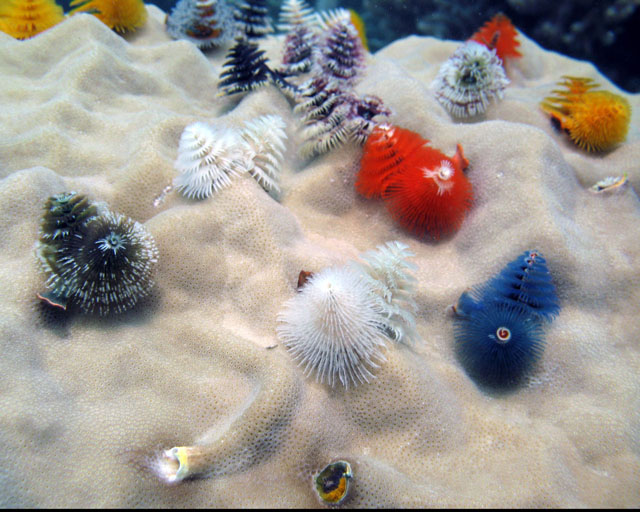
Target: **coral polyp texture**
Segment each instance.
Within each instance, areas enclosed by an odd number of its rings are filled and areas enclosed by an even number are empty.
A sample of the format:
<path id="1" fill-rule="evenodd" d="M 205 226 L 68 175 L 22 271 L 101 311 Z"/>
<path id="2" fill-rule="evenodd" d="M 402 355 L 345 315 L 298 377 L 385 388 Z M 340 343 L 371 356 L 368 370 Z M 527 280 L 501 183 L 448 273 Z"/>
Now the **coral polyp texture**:
<path id="1" fill-rule="evenodd" d="M 134 31 L 144 25 L 147 19 L 147 12 L 143 0 L 72 0 L 69 5 L 73 7 L 69 14 L 81 13 L 84 12 L 93 14 L 110 28 L 120 32 Z"/>
<path id="2" fill-rule="evenodd" d="M 471 184 L 464 173 L 469 164 L 463 153 L 462 146 L 458 144 L 455 155 L 451 158 L 428 145 L 429 141 L 408 130 L 385 124 L 374 128 L 365 146 L 355 187 L 365 197 L 382 197 L 389 211 L 396 221 L 413 233 L 421 237 L 430 236 L 437 239 L 457 231 L 472 203 L 473 193 Z"/>
<path id="3" fill-rule="evenodd" d="M 241 95 L 221 97 L 216 85 L 228 45 L 204 53 L 188 41 L 174 41 L 165 26 L 166 12 L 145 3 L 149 18 L 144 28 L 122 38 L 93 15 L 71 16 L 35 37 L 21 41 L 0 32 L 0 506 L 5 508 L 636 508 L 640 494 L 640 118 L 631 116 L 627 138 L 610 152 L 584 152 L 557 130 L 539 106 L 561 75 L 590 77 L 640 109 L 640 96 L 615 89 L 592 64 L 542 49 L 525 31 L 517 32 L 523 59 L 506 59 L 511 81 L 503 102 L 488 108 L 483 119 L 456 120 L 439 106 L 429 85 L 460 42 L 433 34 L 399 39 L 367 56 L 357 86 L 340 87 L 314 69 L 290 80 L 319 80 L 295 101 L 270 85 Z M 103 317 L 83 314 L 71 295 L 66 312 L 45 284 L 52 267 L 60 274 L 58 248 L 85 232 L 107 209 L 137 220 L 155 238 L 154 286 L 131 310 Z M 278 322 L 289 299 L 318 295 L 313 277 L 348 273 L 377 327 L 362 327 L 372 337 L 377 368 L 357 358 L 375 378 L 304 371 L 277 333 L 310 331 L 313 317 L 323 320 L 307 302 Z M 406 229 L 386 209 L 386 196 L 398 172 L 429 146 L 453 161 L 459 143 L 470 163 L 466 172 L 475 198 L 458 231 L 435 241 Z M 200 121 L 224 138 L 223 128 L 256 154 L 230 184 L 202 201 L 168 186 L 179 173 L 175 168 L 182 131 Z M 482 383 L 482 369 L 501 377 L 500 368 L 471 347 L 526 340 L 527 365 L 511 353 L 507 369 L 518 386 Z M 541 249 L 562 311 L 533 303 L 547 282 L 525 276 L 524 249 Z M 424 2 L 376 0 L 381 25 L 402 7 L 425 32 L 439 12 L 416 7 Z M 280 69 L 285 33 L 258 40 L 261 49 Z M 499 301 L 486 303 L 473 293 L 517 259 L 519 266 L 490 288 Z M 463 365 L 455 335 L 457 329 L 475 328 L 483 338 L 469 337 L 470 360 Z M 343 146 L 334 136 L 347 128 L 372 134 L 361 147 L 346 135 Z M 187 167 L 199 161 L 196 149 L 216 146 L 192 135 Z M 370 11 L 362 11 L 372 47 L 381 41 Z M 485 22 L 476 9 L 460 10 L 468 28 Z M 379 175 L 356 187 L 362 165 Z M 300 130 L 319 122 L 318 136 L 306 139 Z M 438 158 L 430 181 L 449 173 Z M 332 149 L 308 160 L 299 153 Z M 345 333 L 364 319 L 351 315 Z M 272 179 L 281 189 L 263 190 Z"/>
<path id="4" fill-rule="evenodd" d="M 490 20 L 483 25 L 470 39 L 484 45 L 491 50 L 495 50 L 497 56 L 504 62 L 506 58 L 517 58 L 523 56 L 517 48 L 521 45 L 517 38 L 518 32 L 509 19 L 503 13 L 498 13 Z"/>
<path id="5" fill-rule="evenodd" d="M 167 32 L 175 39 L 186 39 L 201 48 L 224 45 L 233 38 L 236 32 L 236 27 L 232 7 L 224 0 L 180 0 L 174 7 L 166 19 Z"/>
<path id="6" fill-rule="evenodd" d="M 64 20 L 63 8 L 53 0 L 4 0 L 0 6 L 0 31 L 4 32 L 18 39 L 27 39 L 36 35 Z"/>
<path id="7" fill-rule="evenodd" d="M 541 324 L 545 321 L 550 322 L 560 311 L 557 295 L 545 260 L 539 251 L 526 251 L 502 269 L 500 273 L 483 285 L 462 294 L 455 309 L 457 317 L 455 332 L 457 350 L 463 365 L 470 375 L 479 382 L 494 387 L 507 388 L 519 384 L 530 371 L 543 352 L 545 342 Z"/>
<path id="8" fill-rule="evenodd" d="M 503 98 L 505 89 L 509 82 L 505 74 L 501 61 L 497 56 L 495 50 L 490 50 L 482 44 L 472 41 L 468 41 L 457 49 L 449 59 L 441 66 L 432 86 L 438 101 L 452 116 L 460 118 L 477 116 L 485 112 L 490 102 Z"/>
<path id="9" fill-rule="evenodd" d="M 551 91 L 556 95 L 545 98 L 541 105 L 542 109 L 549 114 L 558 127 L 566 132 L 574 143 L 583 149 L 590 151 L 605 151 L 613 148 L 625 140 L 628 132 L 631 116 L 631 108 L 628 101 L 624 97 L 608 91 L 593 90 L 600 86 L 592 79 L 568 76 L 564 76 L 562 81 L 558 85 L 565 88 Z"/>

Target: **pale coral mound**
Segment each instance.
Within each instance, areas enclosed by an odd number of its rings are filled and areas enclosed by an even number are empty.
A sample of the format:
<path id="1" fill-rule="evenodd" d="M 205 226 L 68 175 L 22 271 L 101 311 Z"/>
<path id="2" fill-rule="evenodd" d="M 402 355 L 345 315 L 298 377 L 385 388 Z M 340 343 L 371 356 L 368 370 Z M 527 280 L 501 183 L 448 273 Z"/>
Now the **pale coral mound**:
<path id="1" fill-rule="evenodd" d="M 382 203 L 357 196 L 354 186 L 362 148 L 350 143 L 308 162 L 299 158 L 300 128 L 286 98 L 271 85 L 240 99 L 215 96 L 225 50 L 205 56 L 189 41 L 171 41 L 164 28 L 164 13 L 149 4 L 147 24 L 124 39 L 93 16 L 73 16 L 32 39 L 20 42 L 0 32 L 0 351 L 0 507 L 319 507 L 312 477 L 333 460 L 349 461 L 354 475 L 343 506 L 554 507 L 637 507 L 640 502 L 640 285 L 640 206 L 634 190 L 640 188 L 640 97 L 619 91 L 588 64 L 545 51 L 522 35 L 521 58 L 505 67 L 510 82 L 500 103 L 491 103 L 482 117 L 455 123 L 429 89 L 441 65 L 461 43 L 414 37 L 398 41 L 371 57 L 357 92 L 378 96 L 393 113 L 389 122 L 420 134 L 441 149 L 463 145 L 476 200 L 456 236 L 435 243 L 419 239 L 397 227 Z M 391 239 L 405 244 L 414 256 L 415 343 L 391 345 L 374 379 L 352 388 L 331 388 L 306 376 L 275 335 L 280 306 L 296 295 L 298 273 L 342 265 Z M 157 242 L 159 256 L 153 292 L 128 313 L 115 317 L 43 315 L 35 296 L 45 285 L 34 251 L 43 206 L 48 196 L 73 189 L 143 224 Z M 469 287 L 485 281 L 524 250 L 534 247 L 543 252 L 558 291 L 562 312 L 545 331 L 547 344 L 538 366 L 522 387 L 505 395 L 488 394 L 469 378 L 454 354 L 454 328 L 446 309 Z M 247 173 L 204 201 L 193 201 L 170 189 L 181 132 L 191 123 L 202 122 L 239 129 L 263 114 L 283 117 L 287 139 L 278 201 Z M 633 110 L 627 141 L 606 154 L 588 155 L 554 128 L 538 105 L 562 75 L 590 77 L 627 98 Z M 598 180 L 627 173 L 631 184 L 595 195 L 588 190 Z M 188 452 L 200 478 L 168 484 Z M 270 36 L 264 44 L 270 58 L 281 56 L 283 37 Z"/>

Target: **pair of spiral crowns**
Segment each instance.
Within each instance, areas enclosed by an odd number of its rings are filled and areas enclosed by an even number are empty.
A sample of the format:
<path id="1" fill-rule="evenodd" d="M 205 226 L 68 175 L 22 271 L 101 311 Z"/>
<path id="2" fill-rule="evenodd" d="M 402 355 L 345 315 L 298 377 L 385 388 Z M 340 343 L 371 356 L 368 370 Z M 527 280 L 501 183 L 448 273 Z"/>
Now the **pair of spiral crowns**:
<path id="1" fill-rule="evenodd" d="M 631 119 L 631 108 L 627 100 L 621 96 L 608 91 L 596 90 L 599 85 L 589 78 L 564 76 L 558 85 L 565 88 L 552 91 L 556 96 L 547 97 L 541 104 L 541 108 L 550 116 L 556 127 L 566 132 L 575 144 L 588 151 L 604 151 L 609 150 L 625 140 Z"/>
<path id="2" fill-rule="evenodd" d="M 522 56 L 517 49 L 520 43 L 516 38 L 517 32 L 507 17 L 501 14 L 497 14 L 469 39 L 466 43 L 459 47 L 449 59 L 443 63 L 432 85 L 438 102 L 455 118 L 472 117 L 483 114 L 491 101 L 503 98 L 505 87 L 509 83 L 502 64 L 506 58 L 516 58 Z"/>
<path id="3" fill-rule="evenodd" d="M 317 15 L 302 0 L 287 0 L 282 6 L 279 28 L 287 32 L 284 45 L 283 66 L 279 69 L 273 69 L 268 65 L 263 51 L 259 49 L 257 41 L 272 30 L 270 21 L 266 15 L 267 9 L 255 0 L 245 3 L 236 18 L 244 20 L 239 24 L 236 33 L 236 41 L 228 53 L 220 88 L 228 95 L 255 89 L 267 82 L 263 77 L 268 77 L 275 84 L 282 87 L 284 78 L 311 71 L 317 66 L 314 74 L 321 73 L 329 77 L 349 83 L 360 73 L 364 65 L 365 51 L 358 34 L 351 21 L 349 12 L 342 8 Z M 289 95 L 296 90 L 296 86 L 290 85 L 288 90 L 285 86 L 284 91 Z M 249 80 L 250 75 L 255 75 L 257 79 Z M 242 70 L 252 70 L 252 73 L 246 73 Z M 248 81 L 241 80 L 246 76 Z"/>
<path id="4" fill-rule="evenodd" d="M 455 335 L 458 354 L 462 364 L 471 377 L 481 384 L 495 388 L 509 388 L 520 383 L 531 370 L 543 351 L 545 342 L 542 327 L 545 322 L 550 322 L 560 311 L 557 295 L 545 260 L 539 251 L 527 251 L 505 266 L 500 273 L 484 284 L 462 294 L 454 310 L 456 314 Z"/>
<path id="5" fill-rule="evenodd" d="M 385 360 L 384 353 L 387 341 L 409 342 L 417 338 L 414 315 L 416 307 L 413 297 L 414 278 L 411 272 L 417 267 L 405 259 L 413 255 L 404 243 L 389 242 L 361 255 L 359 262 L 353 261 L 343 266 L 328 267 L 303 279 L 299 293 L 287 302 L 278 316 L 277 336 L 303 368 L 306 375 L 315 373 L 318 381 L 334 386 L 339 383 L 346 387 L 369 381 L 373 376 L 372 371 Z"/>
<path id="6" fill-rule="evenodd" d="M 365 51 L 347 10 L 340 9 L 317 15 L 302 0 L 289 0 L 283 5 L 279 27 L 287 32 L 282 67 L 275 69 L 270 66 L 266 57 L 256 41 L 258 37 L 246 32 L 237 38 L 227 55 L 218 85 L 224 95 L 230 95 L 251 91 L 270 83 L 275 85 L 297 103 L 295 111 L 301 114 L 304 126 L 302 136 L 305 140 L 301 151 L 304 156 L 311 156 L 329 151 L 338 145 L 352 140 L 362 145 L 376 123 L 373 118 L 390 114 L 379 98 L 372 96 L 359 97 L 352 88 L 364 67 Z M 311 73 L 311 77 L 299 86 L 294 83 L 292 78 L 303 73 Z"/>
<path id="7" fill-rule="evenodd" d="M 0 5 L 0 30 L 18 39 L 26 39 L 34 36 L 63 21 L 65 17 L 62 7 L 53 0 L 1 0 Z M 131 31 L 137 29 L 145 23 L 147 18 L 147 12 L 142 0 L 72 0 L 70 6 L 75 8 L 70 11 L 69 15 L 86 12 L 94 15 L 101 21 L 111 28 L 119 32 Z"/>
<path id="8" fill-rule="evenodd" d="M 239 36 L 251 40 L 259 38 L 272 31 L 271 21 L 267 14 L 266 0 L 246 0 L 235 8 L 225 0 L 179 0 L 167 17 L 165 21 L 167 32 L 175 39 L 185 39 L 203 49 L 215 46 L 222 46 Z"/>
<path id="9" fill-rule="evenodd" d="M 354 88 L 364 69 L 366 52 L 359 34 L 352 22 L 350 13 L 345 9 L 338 9 L 323 14 L 318 20 L 320 42 L 318 46 L 319 50 L 311 54 L 313 58 L 309 68 L 312 76 L 301 85 L 294 97 L 296 104 L 295 111 L 301 115 L 303 124 L 302 136 L 305 140 L 301 150 L 302 156 L 312 156 L 329 151 L 351 140 L 362 146 L 381 118 L 388 117 L 391 113 L 379 97 L 369 95 L 359 96 Z M 291 55 L 296 55 L 296 47 L 285 45 L 285 59 L 296 60 Z"/>
<path id="10" fill-rule="evenodd" d="M 429 146 L 429 142 L 416 133 L 393 125 L 382 124 L 375 127 L 365 144 L 359 171 L 355 185 L 358 192 L 368 198 L 382 198 L 393 218 L 409 231 L 420 237 L 430 236 L 436 239 L 454 232 L 459 228 L 472 203 L 473 193 L 471 184 L 464 173 L 469 164 L 463 153 L 462 146 L 458 144 L 455 156 L 449 157 Z"/>
<path id="11" fill-rule="evenodd" d="M 285 124 L 281 117 L 276 115 L 266 115 L 245 122 L 244 129 L 237 129 L 220 126 L 216 126 L 201 122 L 192 123 L 185 128 L 180 139 L 177 158 L 174 165 L 179 174 L 174 180 L 174 186 L 187 197 L 201 199 L 206 198 L 223 188 L 230 185 L 232 178 L 249 173 L 267 192 L 280 193 L 279 183 L 283 153 L 285 149 L 284 141 L 287 137 L 284 130 Z"/>
<path id="12" fill-rule="evenodd" d="M 40 299 L 54 307 L 65 309 L 70 305 L 80 308 L 83 312 L 103 315 L 123 312 L 131 308 L 142 298 L 149 294 L 154 282 L 153 276 L 158 257 L 158 251 L 152 235 L 139 223 L 123 215 L 111 212 L 101 205 L 97 205 L 81 194 L 70 192 L 54 195 L 47 200 L 41 223 L 37 254 L 43 269 L 48 275 L 47 286 L 50 290 L 39 295 Z"/>

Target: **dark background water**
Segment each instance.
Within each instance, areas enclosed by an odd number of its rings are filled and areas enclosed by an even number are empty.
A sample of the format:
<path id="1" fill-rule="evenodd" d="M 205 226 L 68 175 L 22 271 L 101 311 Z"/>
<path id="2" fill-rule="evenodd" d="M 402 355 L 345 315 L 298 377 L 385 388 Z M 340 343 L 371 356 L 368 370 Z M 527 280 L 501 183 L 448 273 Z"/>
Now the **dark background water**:
<path id="1" fill-rule="evenodd" d="M 640 60 L 636 56 L 636 50 L 640 45 L 640 7 L 635 0 L 376 0 L 313 0 L 306 2 L 318 11 L 339 7 L 352 8 L 360 14 L 365 23 L 370 50 L 374 52 L 396 39 L 412 34 L 435 36 L 441 39 L 465 40 L 497 12 L 502 12 L 511 18 L 515 26 L 545 48 L 576 58 L 593 62 L 601 72 L 620 87 L 630 92 L 640 92 Z M 150 0 L 167 13 L 178 0 Z M 272 18 L 276 21 L 279 12 L 280 0 L 268 0 Z M 58 0 L 67 12 L 69 0 Z"/>

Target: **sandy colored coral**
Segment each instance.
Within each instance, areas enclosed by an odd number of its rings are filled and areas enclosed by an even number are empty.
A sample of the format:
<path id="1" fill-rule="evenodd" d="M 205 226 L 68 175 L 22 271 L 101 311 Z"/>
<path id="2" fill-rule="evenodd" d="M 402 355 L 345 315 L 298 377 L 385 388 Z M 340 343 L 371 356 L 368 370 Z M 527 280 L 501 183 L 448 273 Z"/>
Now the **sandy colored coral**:
<path id="1" fill-rule="evenodd" d="M 299 136 L 289 102 L 271 85 L 237 99 L 217 96 L 215 85 L 225 56 L 219 52 L 206 56 L 187 41 L 171 41 L 164 28 L 164 13 L 149 4 L 149 21 L 128 42 L 92 16 L 74 16 L 29 41 L 18 41 L 0 32 L 0 291 L 2 298 L 0 350 L 0 506 L 65 507 L 320 507 L 312 478 L 332 461 L 348 460 L 354 474 L 344 506 L 634 507 L 640 495 L 638 305 L 640 301 L 640 208 L 634 190 L 640 186 L 640 125 L 633 113 L 626 143 L 596 158 L 559 141 L 548 119 L 537 107 L 541 97 L 564 73 L 605 81 L 591 65 L 547 52 L 521 34 L 521 58 L 507 69 L 511 83 L 502 102 L 490 106 L 481 122 L 454 123 L 428 89 L 439 68 L 460 43 L 413 37 L 399 41 L 372 56 L 357 92 L 379 96 L 394 113 L 391 121 L 447 149 L 463 144 L 476 199 L 463 226 L 450 240 L 426 244 L 397 227 L 380 202 L 360 198 L 353 187 L 362 148 L 350 143 L 308 162 L 298 158 Z M 299 270 L 317 272 L 330 265 L 340 265 L 389 240 L 400 240 L 414 253 L 417 339 L 413 345 L 395 344 L 372 382 L 348 389 L 331 389 L 306 377 L 276 338 L 276 318 L 281 305 L 295 294 Z M 34 296 L 45 283 L 33 251 L 43 204 L 49 196 L 67 190 L 85 194 L 144 224 L 157 242 L 159 258 L 154 291 L 132 310 L 116 318 L 43 316 Z M 508 261 L 532 246 L 543 251 L 558 291 L 562 312 L 546 330 L 546 347 L 537 369 L 519 390 L 502 396 L 487 395 L 471 381 L 454 355 L 453 322 L 446 312 L 465 289 L 492 276 Z M 242 176 L 207 201 L 193 201 L 171 191 L 157 207 L 153 202 L 173 179 L 180 134 L 189 123 L 222 119 L 230 127 L 268 113 L 282 116 L 288 137 L 278 203 L 250 176 Z M 167 449 L 195 446 L 208 448 L 203 477 L 168 485 L 158 474 L 158 461 Z M 604 177 L 626 173 L 631 185 L 611 194 L 592 194 L 587 189 Z M 263 44 L 271 59 L 279 58 L 283 38 L 268 37 Z M 640 98 L 619 91 L 639 113 Z"/>

